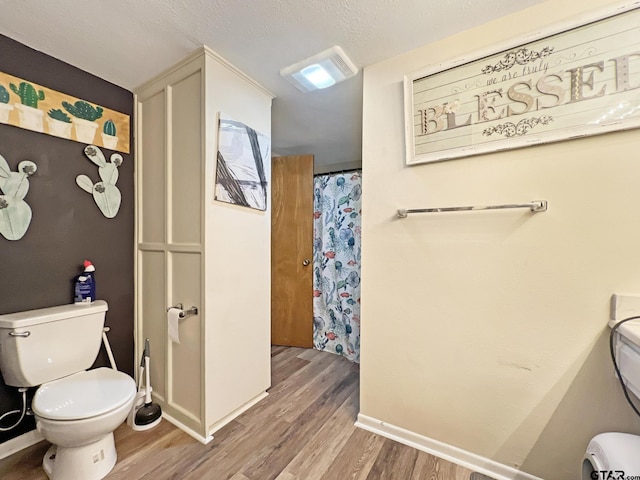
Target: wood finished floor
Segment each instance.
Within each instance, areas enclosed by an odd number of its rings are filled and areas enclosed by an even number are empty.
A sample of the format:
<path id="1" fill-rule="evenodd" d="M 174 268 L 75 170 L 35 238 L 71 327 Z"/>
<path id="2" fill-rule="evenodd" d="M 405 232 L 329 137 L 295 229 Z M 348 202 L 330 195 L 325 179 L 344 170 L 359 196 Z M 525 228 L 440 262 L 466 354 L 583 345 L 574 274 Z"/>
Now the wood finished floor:
<path id="1" fill-rule="evenodd" d="M 209 445 L 203 445 L 164 420 L 157 428 L 144 432 L 134 432 L 124 424 L 115 431 L 118 462 L 106 480 L 133 479 L 290 480 L 375 480 L 477 480 L 487 478 L 464 468 L 358 428 L 354 424 L 359 408 L 359 367 L 338 356 L 314 350 L 273 346 L 272 351 L 272 386 L 269 390 L 269 396 L 217 432 Z M 40 462 L 49 444 L 42 442 L 0 461 L 0 478 L 4 480 L 47 479 Z"/>

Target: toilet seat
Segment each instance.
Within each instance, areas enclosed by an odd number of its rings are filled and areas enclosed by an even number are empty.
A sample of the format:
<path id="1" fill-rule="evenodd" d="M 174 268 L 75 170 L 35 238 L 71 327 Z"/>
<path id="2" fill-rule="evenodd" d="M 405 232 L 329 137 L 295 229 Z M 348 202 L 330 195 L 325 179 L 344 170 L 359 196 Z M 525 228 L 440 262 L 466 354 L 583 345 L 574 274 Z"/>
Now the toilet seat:
<path id="1" fill-rule="evenodd" d="M 93 370 L 83 371 L 42 385 L 35 394 L 32 403 L 32 409 L 37 416 L 48 419 L 61 421 L 68 420 L 80 420 L 103 415 L 124 405 L 131 402 L 136 392 L 135 381 L 125 373 L 108 368 L 101 367 Z"/>

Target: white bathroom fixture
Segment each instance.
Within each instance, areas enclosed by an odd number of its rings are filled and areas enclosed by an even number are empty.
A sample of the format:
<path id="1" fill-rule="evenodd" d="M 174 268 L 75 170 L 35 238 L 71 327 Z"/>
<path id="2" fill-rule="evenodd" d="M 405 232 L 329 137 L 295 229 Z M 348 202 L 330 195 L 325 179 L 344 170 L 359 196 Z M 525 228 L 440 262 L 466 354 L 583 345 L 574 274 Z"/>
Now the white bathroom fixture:
<path id="1" fill-rule="evenodd" d="M 624 323 L 619 326 L 614 334 L 614 349 L 616 361 L 626 388 L 637 397 L 640 398 L 640 319 L 635 319 Z"/>
<path id="2" fill-rule="evenodd" d="M 44 438 L 53 444 L 47 451 L 43 460 L 43 467 L 50 480 L 80 479 L 97 480 L 104 478 L 117 462 L 113 432 L 125 419 L 132 406 L 136 392 L 134 380 L 124 373 L 108 368 L 88 370 L 96 359 L 100 348 L 105 317 L 108 306 L 105 301 L 98 300 L 90 304 L 77 305 L 71 304 L 4 315 L 0 315 L 0 370 L 6 384 L 15 387 L 38 387 L 32 402 L 37 428 Z"/>
<path id="3" fill-rule="evenodd" d="M 618 472 L 622 472 L 630 478 L 640 473 L 640 458 L 637 454 L 640 450 L 640 436 L 625 433 L 613 432 L 607 432 L 595 436 L 588 445 L 582 468 L 582 480 L 588 480 L 596 478 L 613 478 L 605 475 L 616 475 L 616 478 L 623 478 Z"/>
<path id="4" fill-rule="evenodd" d="M 593 472 L 622 472 L 626 475 L 631 476 L 640 475 L 640 436 L 627 433 L 615 432 L 606 432 L 595 436 L 588 445 L 582 464 L 582 479 L 587 480 L 600 477 Z M 626 318 L 640 314 L 635 308 L 633 302 L 615 295 L 612 298 L 612 312 L 609 326 L 616 329 L 613 333 L 613 349 L 620 376 L 627 390 L 640 399 L 640 319 L 626 321 L 617 326 L 623 319 L 620 314 L 621 306 L 625 306 Z"/>

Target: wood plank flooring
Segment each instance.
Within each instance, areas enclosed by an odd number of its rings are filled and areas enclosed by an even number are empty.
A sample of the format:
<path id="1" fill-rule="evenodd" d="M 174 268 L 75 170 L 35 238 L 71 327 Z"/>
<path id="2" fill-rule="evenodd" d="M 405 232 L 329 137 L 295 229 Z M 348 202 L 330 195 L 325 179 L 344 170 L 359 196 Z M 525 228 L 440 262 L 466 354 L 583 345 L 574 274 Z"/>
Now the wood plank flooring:
<path id="1" fill-rule="evenodd" d="M 272 385 L 269 396 L 214 434 L 214 440 L 204 446 L 164 420 L 157 428 L 144 432 L 134 432 L 124 424 L 115 431 L 118 462 L 106 480 L 133 479 L 295 480 L 469 480 L 477 477 L 464 468 L 353 426 L 359 407 L 359 367 L 338 356 L 314 350 L 273 346 L 272 351 Z M 40 463 L 49 444 L 42 442 L 0 461 L 0 478 L 4 480 L 47 480 Z"/>

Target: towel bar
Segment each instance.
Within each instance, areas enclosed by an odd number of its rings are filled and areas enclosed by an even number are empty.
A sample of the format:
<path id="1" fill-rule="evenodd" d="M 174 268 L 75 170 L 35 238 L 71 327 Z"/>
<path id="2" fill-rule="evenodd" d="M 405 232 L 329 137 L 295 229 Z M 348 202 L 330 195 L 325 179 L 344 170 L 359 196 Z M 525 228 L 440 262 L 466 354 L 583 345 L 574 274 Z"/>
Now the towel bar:
<path id="1" fill-rule="evenodd" d="M 548 203 L 546 200 L 535 200 L 529 203 L 496 205 L 486 206 L 471 206 L 449 207 L 418 209 L 397 209 L 397 218 L 406 218 L 408 214 L 417 213 L 430 213 L 451 212 L 464 211 L 489 210 L 523 208 L 528 208 L 534 213 L 547 211 Z"/>

